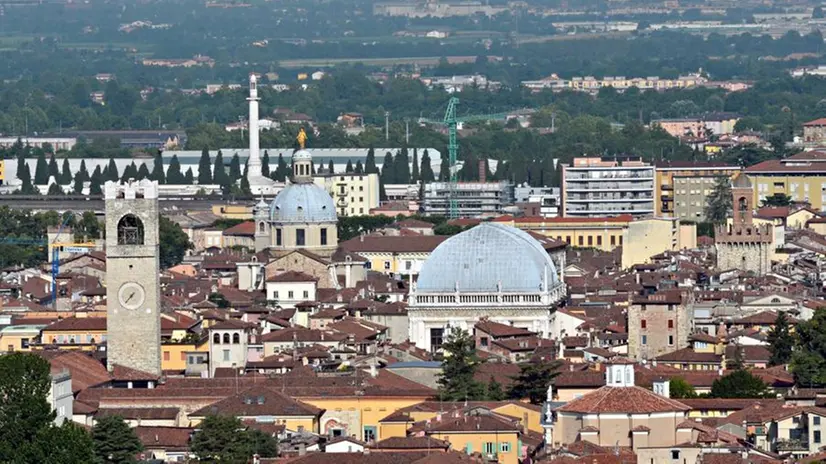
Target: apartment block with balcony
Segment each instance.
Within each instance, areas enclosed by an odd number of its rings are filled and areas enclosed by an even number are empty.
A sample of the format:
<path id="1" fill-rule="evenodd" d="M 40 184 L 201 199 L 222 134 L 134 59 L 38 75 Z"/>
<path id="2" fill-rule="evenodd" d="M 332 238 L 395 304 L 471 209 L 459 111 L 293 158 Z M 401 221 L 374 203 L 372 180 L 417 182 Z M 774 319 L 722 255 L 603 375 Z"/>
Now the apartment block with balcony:
<path id="1" fill-rule="evenodd" d="M 458 216 L 464 217 L 497 216 L 503 214 L 503 209 L 514 203 L 514 184 L 505 180 L 497 182 L 460 182 L 455 185 L 455 197 Z M 425 213 L 429 215 L 448 215 L 450 207 L 451 187 L 449 182 L 433 182 L 426 184 L 422 201 Z"/>
<path id="2" fill-rule="evenodd" d="M 368 214 L 371 209 L 379 206 L 379 181 L 378 174 L 336 173 L 338 174 L 318 174 L 313 177 L 314 183 L 324 188 L 330 193 L 334 200 L 338 216 L 355 216 Z"/>
<path id="3" fill-rule="evenodd" d="M 655 213 L 654 179 L 654 166 L 644 162 L 638 157 L 612 158 L 585 157 L 574 159 L 570 165 L 562 164 L 562 214 L 566 217 L 599 217 L 623 215 L 627 214 L 636 218 L 650 216 Z"/>
<path id="4" fill-rule="evenodd" d="M 822 211 L 826 208 L 826 151 L 805 151 L 781 160 L 767 160 L 747 168 L 743 171 L 748 175 L 754 190 L 753 204 L 758 205 L 764 198 L 777 194 L 789 195 L 794 201 L 808 203 L 813 210 Z"/>
<path id="5" fill-rule="evenodd" d="M 678 218 L 682 220 L 701 222 L 705 220 L 704 212 L 707 199 L 718 179 L 722 177 L 730 178 L 740 172 L 740 167 L 723 163 L 703 162 L 664 161 L 656 163 L 655 174 L 655 196 L 657 200 L 655 206 L 657 216 Z"/>

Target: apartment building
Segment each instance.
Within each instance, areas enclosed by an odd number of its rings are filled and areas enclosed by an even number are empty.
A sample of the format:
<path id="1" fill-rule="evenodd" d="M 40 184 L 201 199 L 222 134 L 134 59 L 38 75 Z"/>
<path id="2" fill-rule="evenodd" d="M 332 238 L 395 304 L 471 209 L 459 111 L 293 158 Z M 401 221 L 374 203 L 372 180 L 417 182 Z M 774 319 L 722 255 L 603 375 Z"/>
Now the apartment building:
<path id="1" fill-rule="evenodd" d="M 514 184 L 508 181 L 501 181 L 497 182 L 461 182 L 456 184 L 454 192 L 458 216 L 463 217 L 493 216 L 502 214 L 503 208 L 514 203 Z M 431 215 L 448 215 L 450 207 L 451 187 L 450 182 L 433 182 L 426 184 L 422 201 L 425 213 Z"/>
<path id="2" fill-rule="evenodd" d="M 826 206 L 826 151 L 805 151 L 781 160 L 768 160 L 749 167 L 744 170 L 751 181 L 754 192 L 753 204 L 758 205 L 764 199 L 775 194 L 784 194 L 790 196 L 795 201 L 809 203 L 812 209 L 818 211 L 823 211 Z"/>
<path id="3" fill-rule="evenodd" d="M 633 220 L 632 216 L 627 214 L 610 217 L 558 217 L 554 218 L 534 217 L 521 217 L 503 216 L 492 220 L 495 222 L 509 225 L 526 231 L 544 235 L 561 242 L 564 242 L 573 247 L 593 248 L 603 251 L 611 251 L 617 247 L 623 245 L 624 234 Z"/>
<path id="4" fill-rule="evenodd" d="M 338 216 L 367 215 L 371 209 L 379 206 L 379 179 L 378 174 L 337 173 L 339 174 L 320 174 L 313 177 L 314 183 L 324 188 L 333 196 Z"/>
<path id="5" fill-rule="evenodd" d="M 652 121 L 650 125 L 660 127 L 674 137 L 688 136 L 701 137 L 705 136 L 709 132 L 715 135 L 724 135 L 734 133 L 734 127 L 741 117 L 735 113 L 717 112 L 715 113 L 708 113 L 700 116 L 684 118 L 662 119 Z"/>
<path id="6" fill-rule="evenodd" d="M 566 217 L 601 217 L 628 214 L 634 217 L 643 217 L 653 215 L 655 211 L 654 180 L 654 166 L 644 162 L 638 157 L 615 158 L 583 157 L 574 159 L 570 165 L 562 164 L 562 215 Z"/>
<path id="7" fill-rule="evenodd" d="M 705 207 L 708 197 L 719 178 L 724 177 L 731 178 L 740 171 L 740 167 L 724 163 L 706 162 L 694 162 L 664 161 L 655 163 L 655 196 L 657 200 L 655 204 L 655 215 L 665 217 L 671 217 L 698 222 L 705 221 Z"/>
<path id="8" fill-rule="evenodd" d="M 650 360 L 664 354 L 676 351 L 688 345 L 688 339 L 693 323 L 693 310 L 690 302 L 678 292 L 663 292 L 633 299 L 628 309 L 628 357 L 637 360 Z"/>

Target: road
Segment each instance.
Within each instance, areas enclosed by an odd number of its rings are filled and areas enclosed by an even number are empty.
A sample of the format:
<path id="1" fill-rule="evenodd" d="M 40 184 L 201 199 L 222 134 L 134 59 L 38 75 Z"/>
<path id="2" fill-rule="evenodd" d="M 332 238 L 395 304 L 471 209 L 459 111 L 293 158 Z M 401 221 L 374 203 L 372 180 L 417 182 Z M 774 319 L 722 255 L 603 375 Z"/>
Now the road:
<path id="1" fill-rule="evenodd" d="M 36 212 L 45 211 L 54 211 L 61 212 L 68 211 L 79 212 L 92 211 L 99 215 L 104 215 L 104 200 L 99 198 L 65 197 L 51 197 L 45 196 L 35 197 L 12 195 L 0 195 L 0 206 L 5 206 L 16 209 L 29 209 Z M 213 205 L 223 203 L 230 203 L 224 200 L 215 199 L 178 198 L 172 199 L 165 199 L 161 198 L 160 203 L 161 210 L 166 212 L 178 210 L 185 211 L 210 211 Z M 246 203 L 240 200 L 241 204 Z"/>

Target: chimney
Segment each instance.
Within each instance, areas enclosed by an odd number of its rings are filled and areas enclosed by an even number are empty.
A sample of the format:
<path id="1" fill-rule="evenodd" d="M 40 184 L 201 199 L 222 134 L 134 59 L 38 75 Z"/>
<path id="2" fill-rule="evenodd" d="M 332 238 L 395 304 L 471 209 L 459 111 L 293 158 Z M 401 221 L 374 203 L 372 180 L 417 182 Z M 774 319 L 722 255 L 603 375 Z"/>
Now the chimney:
<path id="1" fill-rule="evenodd" d="M 478 166 L 479 172 L 479 181 L 483 183 L 486 182 L 486 163 L 484 159 L 480 160 L 479 160 Z"/>
<path id="2" fill-rule="evenodd" d="M 304 443 L 299 443 L 298 448 L 298 454 L 299 456 L 303 456 L 306 455 L 306 444 Z"/>

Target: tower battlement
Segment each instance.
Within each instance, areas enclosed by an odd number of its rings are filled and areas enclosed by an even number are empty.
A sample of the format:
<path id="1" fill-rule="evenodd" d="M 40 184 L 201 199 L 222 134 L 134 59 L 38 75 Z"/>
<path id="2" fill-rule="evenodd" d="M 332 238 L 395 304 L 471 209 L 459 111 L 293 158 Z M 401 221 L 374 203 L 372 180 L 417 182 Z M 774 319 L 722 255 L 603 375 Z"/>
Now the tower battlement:
<path id="1" fill-rule="evenodd" d="M 146 179 L 138 181 L 131 180 L 124 184 L 119 182 L 107 181 L 104 186 L 104 196 L 105 200 L 123 199 L 137 199 L 141 198 L 150 199 L 158 199 L 158 182 Z"/>

